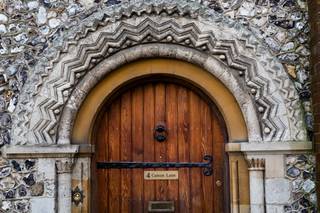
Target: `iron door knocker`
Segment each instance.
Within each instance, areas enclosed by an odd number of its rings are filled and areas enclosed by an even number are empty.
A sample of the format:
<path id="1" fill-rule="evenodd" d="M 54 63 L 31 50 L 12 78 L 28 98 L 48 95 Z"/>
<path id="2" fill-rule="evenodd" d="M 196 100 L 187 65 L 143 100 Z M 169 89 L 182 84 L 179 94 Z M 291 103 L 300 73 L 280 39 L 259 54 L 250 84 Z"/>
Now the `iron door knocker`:
<path id="1" fill-rule="evenodd" d="M 161 123 L 157 125 L 156 126 L 154 130 L 154 139 L 159 142 L 163 142 L 167 140 L 167 129 L 165 125 L 166 124 Z"/>

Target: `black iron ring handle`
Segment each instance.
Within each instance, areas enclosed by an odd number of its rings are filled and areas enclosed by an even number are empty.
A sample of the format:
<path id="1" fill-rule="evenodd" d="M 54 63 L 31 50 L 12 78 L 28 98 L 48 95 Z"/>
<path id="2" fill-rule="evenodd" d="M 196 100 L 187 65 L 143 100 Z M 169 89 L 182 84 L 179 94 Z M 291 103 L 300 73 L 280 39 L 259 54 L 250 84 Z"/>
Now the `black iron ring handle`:
<path id="1" fill-rule="evenodd" d="M 167 130 L 164 124 L 159 124 L 155 127 L 154 134 L 154 139 L 159 142 L 163 142 L 167 140 Z"/>

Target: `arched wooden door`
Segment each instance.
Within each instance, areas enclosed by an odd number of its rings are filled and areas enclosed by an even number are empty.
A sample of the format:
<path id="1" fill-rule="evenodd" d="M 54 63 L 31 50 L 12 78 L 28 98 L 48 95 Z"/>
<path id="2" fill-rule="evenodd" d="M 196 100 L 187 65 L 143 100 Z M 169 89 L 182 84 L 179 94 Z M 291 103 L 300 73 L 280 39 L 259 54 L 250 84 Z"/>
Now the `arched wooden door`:
<path id="1" fill-rule="evenodd" d="M 225 136 L 223 126 L 217 115 L 216 111 L 207 100 L 193 90 L 181 84 L 158 81 L 156 82 L 141 83 L 119 94 L 108 103 L 99 118 L 99 123 L 96 129 L 96 152 L 93 162 L 95 176 L 93 186 L 96 191 L 93 202 L 93 212 L 178 212 L 207 213 L 211 212 L 220 213 L 225 212 L 225 190 L 226 192 L 224 146 Z M 203 158 L 207 155 L 213 156 L 212 166 Z M 209 172 L 208 165 L 213 169 L 213 174 Z M 163 168 L 151 168 L 159 166 Z M 143 162 L 150 162 L 144 165 Z"/>

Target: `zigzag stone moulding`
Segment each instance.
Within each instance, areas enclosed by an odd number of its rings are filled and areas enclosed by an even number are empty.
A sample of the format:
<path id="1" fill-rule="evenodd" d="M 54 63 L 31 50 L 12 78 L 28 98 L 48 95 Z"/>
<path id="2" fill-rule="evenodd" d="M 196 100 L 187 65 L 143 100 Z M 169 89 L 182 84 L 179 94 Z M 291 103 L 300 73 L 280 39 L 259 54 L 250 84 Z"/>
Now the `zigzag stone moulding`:
<path id="1" fill-rule="evenodd" d="M 148 43 L 128 47 L 112 55 L 98 64 L 90 70 L 90 74 L 85 75 L 74 88 L 65 106 L 59 123 L 58 138 L 58 144 L 66 144 L 70 143 L 70 134 L 76 114 L 75 114 L 78 110 L 86 96 L 106 74 L 123 65 L 142 58 L 159 57 L 164 58 L 172 58 L 187 61 L 203 67 L 215 76 L 219 76 L 219 79 L 229 88 L 232 93 L 237 94 L 236 99 L 241 107 L 249 130 L 249 138 L 255 141 L 261 141 L 259 120 L 256 113 L 253 113 L 248 116 L 248 112 L 255 112 L 255 105 L 253 100 L 243 87 L 238 83 L 236 78 L 229 72 L 230 68 L 218 59 L 207 54 L 199 51 L 197 49 L 176 44 L 160 43 Z M 130 77 L 134 78 L 139 77 L 133 72 Z M 224 114 L 222 107 L 221 108 L 217 102 L 217 106 L 222 110 L 222 114 Z M 174 38 L 169 35 L 169 40 Z M 172 73 L 170 74 L 173 76 L 176 74 Z M 193 79 L 187 79 L 192 82 Z"/>
<path id="2" fill-rule="evenodd" d="M 30 79 L 38 79 L 37 90 L 25 90 L 20 97 L 30 101 L 28 105 L 19 102 L 14 117 L 12 136 L 14 144 L 57 143 L 58 127 L 62 112 L 72 92 L 80 80 L 89 73 L 91 69 L 102 61 L 107 61 L 112 56 L 126 49 L 145 44 L 173 44 L 200 52 L 206 57 L 215 58 L 229 68 L 227 72 L 221 73 L 221 75 L 231 75 L 243 91 L 250 95 L 251 101 L 255 103 L 255 109 L 247 112 L 239 102 L 239 104 L 247 118 L 254 117 L 258 118 L 261 131 L 259 136 L 253 136 L 248 140 L 279 141 L 298 141 L 307 139 L 298 95 L 293 85 L 282 66 L 255 37 L 252 33 L 236 22 L 227 19 L 200 5 L 181 1 L 170 2 L 156 1 L 138 1 L 119 7 L 93 13 L 79 28 L 78 33 L 73 35 L 51 64 L 43 68 L 42 72 L 33 74 L 38 76 Z M 174 57 L 175 53 L 167 54 L 167 57 Z M 161 19 L 152 14 L 162 14 Z M 30 87 L 36 83 L 29 81 Z M 190 62 L 197 63 L 191 57 Z M 227 87 L 233 87 L 226 82 Z M 147 57 L 156 57 L 152 54 Z M 221 80 L 221 76 L 215 76 Z"/>

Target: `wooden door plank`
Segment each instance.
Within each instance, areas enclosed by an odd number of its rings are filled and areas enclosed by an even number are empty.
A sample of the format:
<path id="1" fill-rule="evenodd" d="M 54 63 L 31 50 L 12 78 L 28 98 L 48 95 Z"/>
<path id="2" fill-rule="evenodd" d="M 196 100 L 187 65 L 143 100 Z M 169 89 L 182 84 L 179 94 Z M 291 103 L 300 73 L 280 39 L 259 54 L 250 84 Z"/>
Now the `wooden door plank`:
<path id="1" fill-rule="evenodd" d="M 178 92 L 177 103 L 178 113 L 177 111 L 178 119 L 178 156 L 180 162 L 189 162 L 190 160 L 189 151 L 190 153 L 189 146 L 190 139 L 189 134 L 190 130 L 188 102 L 188 95 L 187 90 L 183 87 L 179 87 Z M 190 181 L 189 177 L 190 173 L 190 169 L 186 168 L 181 168 L 183 169 L 179 169 L 179 206 L 181 212 L 189 213 L 190 201 Z"/>
<path id="2" fill-rule="evenodd" d="M 190 161 L 194 162 L 198 162 L 202 161 L 200 142 L 201 138 L 200 126 L 199 105 L 200 100 L 198 96 L 191 91 L 189 91 L 189 96 L 190 120 Z M 202 169 L 198 168 L 192 168 L 191 171 L 191 206 L 192 212 L 200 213 L 204 211 L 202 211 L 203 203 L 203 199 L 201 191 L 202 185 L 201 187 L 202 179 Z"/>
<path id="3" fill-rule="evenodd" d="M 224 146 L 224 140 L 221 128 L 219 124 L 219 122 L 215 115 L 212 112 L 212 117 L 214 118 L 210 120 L 212 121 L 214 144 L 213 149 L 213 153 L 215 158 L 214 165 L 214 188 L 214 196 L 215 194 L 214 201 L 214 208 L 215 212 L 219 212 L 223 210 L 224 206 L 223 207 L 224 203 L 223 197 L 224 193 Z M 217 181 L 221 181 L 221 186 L 216 185 Z"/>
<path id="4" fill-rule="evenodd" d="M 165 143 L 167 144 L 167 160 L 170 162 L 176 162 L 178 161 L 178 157 L 177 128 L 178 130 L 177 123 L 177 94 L 176 85 L 172 84 L 168 84 L 166 87 L 166 116 L 168 132 L 168 139 Z M 176 210 L 176 212 L 179 212 L 179 207 L 178 203 L 179 195 L 179 182 L 176 180 L 169 180 L 168 183 L 168 192 L 167 194 L 168 200 L 171 200 L 175 202 Z M 172 168 L 168 169 L 171 170 L 176 170 L 178 169 Z"/>
<path id="5" fill-rule="evenodd" d="M 136 87 L 132 92 L 132 119 L 131 123 L 132 133 L 132 161 L 136 161 L 141 162 L 143 161 L 143 154 L 144 150 L 143 143 L 143 101 L 143 87 Z M 132 188 L 131 192 L 132 202 L 132 206 L 133 212 L 143 212 L 143 193 L 144 189 L 143 176 L 143 169 L 132 169 Z"/>
<path id="6" fill-rule="evenodd" d="M 212 136 L 211 111 L 207 103 L 203 100 L 201 100 L 200 103 L 200 112 L 201 126 L 201 145 L 202 151 L 201 149 L 202 156 L 207 155 L 213 155 L 213 140 Z M 204 212 L 209 213 L 213 213 L 213 208 L 214 196 L 217 196 L 214 194 L 213 187 L 213 180 L 214 176 L 208 176 L 202 175 L 202 190 L 204 202 L 204 207 L 203 205 Z"/>
<path id="7" fill-rule="evenodd" d="M 132 146 L 131 139 L 131 92 L 129 91 L 122 95 L 121 100 L 121 126 L 120 130 L 121 136 L 121 149 L 120 147 L 121 153 L 121 161 L 132 161 L 131 153 L 131 144 Z M 130 169 L 121 169 L 121 212 L 126 212 L 130 213 L 132 209 L 131 206 L 131 173 Z"/>
<path id="8" fill-rule="evenodd" d="M 154 162 L 154 156 L 154 149 L 155 141 L 153 136 L 153 132 L 155 124 L 154 119 L 154 88 L 152 84 L 148 84 L 144 86 L 144 100 L 143 125 L 144 133 L 143 131 L 144 155 L 144 161 Z M 151 180 L 144 180 L 144 212 L 148 212 L 148 202 L 154 200 L 155 198 L 155 181 Z M 149 170 L 151 169 L 146 169 Z"/>
<path id="9" fill-rule="evenodd" d="M 155 86 L 155 124 L 162 123 L 166 123 L 165 113 L 166 107 L 165 105 L 166 101 L 165 96 L 165 84 L 163 83 L 157 83 Z M 167 157 L 166 142 L 155 142 L 155 161 L 160 162 L 165 162 L 167 161 Z M 167 181 L 155 181 L 156 200 L 160 200 L 165 201 L 167 198 Z M 164 170 L 160 168 L 158 169 L 155 170 Z"/>
<path id="10" fill-rule="evenodd" d="M 98 151 L 96 157 L 96 161 L 101 162 L 107 161 L 108 159 L 108 113 L 105 113 L 100 121 L 101 123 L 100 127 L 97 133 L 97 138 L 96 147 Z M 96 208 L 97 206 L 98 212 L 104 212 L 107 208 L 108 210 L 108 170 L 95 169 L 97 165 L 93 164 L 94 169 L 97 173 L 97 184 L 97 189 L 96 189 L 99 193 L 97 197 L 98 201 L 98 205 L 95 205 Z"/>
<path id="11" fill-rule="evenodd" d="M 205 154 L 214 155 L 214 175 L 209 177 L 203 175 L 203 169 L 197 168 L 179 168 L 179 180 L 163 181 L 156 181 L 144 180 L 143 170 L 151 169 L 109 169 L 96 171 L 98 186 L 98 212 L 148 212 L 147 207 L 149 200 L 175 200 L 176 212 L 194 212 L 198 213 L 205 212 L 223 212 L 224 184 L 220 187 L 214 186 L 217 180 L 224 182 L 224 136 L 218 119 L 210 106 L 196 93 L 186 87 L 170 83 L 149 83 L 134 88 L 122 94 L 107 108 L 104 117 L 101 119 L 96 141 L 97 153 L 93 160 L 102 161 L 126 161 L 191 162 L 202 162 Z M 160 143 L 155 141 L 153 133 L 157 122 L 165 122 L 168 129 L 168 141 Z M 177 170 L 172 167 L 167 170 Z"/>
<path id="12" fill-rule="evenodd" d="M 119 161 L 120 159 L 120 142 L 119 144 L 120 138 L 120 100 L 118 99 L 111 104 L 111 108 L 109 116 L 109 151 L 108 149 L 109 157 L 109 161 Z M 121 184 L 120 179 L 121 181 L 121 173 L 119 169 L 110 169 L 109 172 L 109 207 L 108 205 L 109 212 L 114 212 L 112 213 L 120 212 L 120 198 L 121 194 L 119 185 Z"/>

